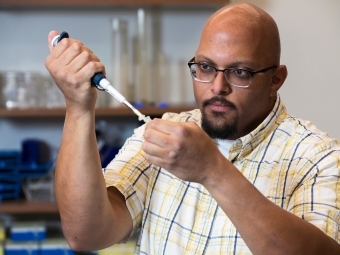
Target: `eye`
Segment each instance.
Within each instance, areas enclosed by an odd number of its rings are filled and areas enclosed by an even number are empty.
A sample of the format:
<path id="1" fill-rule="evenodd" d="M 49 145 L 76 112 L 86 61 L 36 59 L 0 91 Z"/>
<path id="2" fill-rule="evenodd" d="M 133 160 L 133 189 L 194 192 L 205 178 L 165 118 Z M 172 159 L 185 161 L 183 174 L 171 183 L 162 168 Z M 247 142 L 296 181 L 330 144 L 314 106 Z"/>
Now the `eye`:
<path id="1" fill-rule="evenodd" d="M 214 72 L 214 68 L 212 66 L 202 63 L 203 64 L 198 64 L 199 71 L 203 72 L 208 73 Z"/>
<path id="2" fill-rule="evenodd" d="M 234 69 L 230 69 L 230 74 L 231 74 L 236 77 L 242 79 L 247 79 L 251 78 L 251 73 L 249 71 L 242 69 L 236 68 Z"/>

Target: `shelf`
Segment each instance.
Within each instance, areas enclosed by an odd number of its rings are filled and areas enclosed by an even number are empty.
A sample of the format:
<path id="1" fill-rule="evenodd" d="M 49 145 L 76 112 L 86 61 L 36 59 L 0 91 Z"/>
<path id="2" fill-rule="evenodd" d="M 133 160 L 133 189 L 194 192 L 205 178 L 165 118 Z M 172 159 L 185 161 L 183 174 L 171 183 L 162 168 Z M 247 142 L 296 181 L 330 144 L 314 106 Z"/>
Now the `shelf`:
<path id="1" fill-rule="evenodd" d="M 46 108 L 26 109 L 10 109 L 0 108 L 0 117 L 7 118 L 21 118 L 44 117 L 44 118 L 51 117 L 65 117 L 65 108 L 44 109 Z M 138 109 L 142 114 L 150 116 L 160 116 L 166 112 L 172 112 L 177 113 L 185 111 L 190 111 L 196 107 L 193 105 L 185 105 L 183 106 L 172 106 L 164 108 L 160 108 L 154 107 L 149 106 Z M 124 117 L 131 116 L 135 116 L 133 112 L 129 108 L 124 106 L 113 108 L 96 108 L 96 117 L 116 117 L 120 116 Z"/>
<path id="2" fill-rule="evenodd" d="M 4 201 L 0 203 L 0 213 L 13 214 L 26 214 L 30 213 L 35 214 L 54 213 L 58 213 L 58 208 L 56 204 L 56 203 L 31 202 L 29 201 L 21 200 L 23 201 Z"/>
<path id="3" fill-rule="evenodd" d="M 184 5 L 188 6 L 201 5 L 217 5 L 215 4 L 224 5 L 229 2 L 226 0 L 172 0 L 95 0 L 97 1 L 89 0 L 48 0 L 50 1 L 42 0 L 0 0 L 0 7 L 8 6 L 9 7 L 53 7 L 66 7 L 70 6 L 77 7 L 104 6 L 118 6 L 116 5 L 126 6 L 141 5 L 139 6 L 156 5 Z"/>

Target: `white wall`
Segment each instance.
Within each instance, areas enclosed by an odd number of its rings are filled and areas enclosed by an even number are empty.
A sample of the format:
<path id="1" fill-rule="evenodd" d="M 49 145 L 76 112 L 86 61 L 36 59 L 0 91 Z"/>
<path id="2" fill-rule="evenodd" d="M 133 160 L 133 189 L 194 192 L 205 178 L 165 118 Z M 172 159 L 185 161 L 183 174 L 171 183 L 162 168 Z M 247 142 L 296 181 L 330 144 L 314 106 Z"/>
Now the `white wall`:
<path id="1" fill-rule="evenodd" d="M 288 66 L 289 76 L 284 86 L 281 90 L 281 94 L 291 114 L 313 121 L 321 129 L 327 132 L 332 136 L 340 138 L 340 121 L 338 117 L 338 93 L 340 85 L 339 65 L 340 53 L 340 0 L 325 0 L 321 1 L 309 0 L 254 0 L 249 2 L 256 4 L 271 14 L 277 22 L 280 30 L 282 42 L 282 63 Z M 44 65 L 44 60 L 48 53 L 46 40 L 48 32 L 52 29 L 67 30 L 72 37 L 81 39 L 97 54 L 106 65 L 110 64 L 109 54 L 110 22 L 113 17 L 125 17 L 132 22 L 129 26 L 130 33 L 134 33 L 135 12 L 131 9 L 120 9 L 118 10 L 90 11 L 80 10 L 76 11 L 48 10 L 0 10 L 0 70 L 22 70 L 46 72 Z M 162 24 L 164 32 L 162 40 L 164 52 L 174 60 L 187 60 L 193 55 L 197 45 L 201 29 L 205 21 L 213 11 L 212 9 L 203 10 L 199 9 L 192 11 L 184 10 L 180 11 L 168 10 L 163 13 Z M 57 148 L 60 140 L 62 125 L 62 119 L 56 125 L 45 125 L 43 121 L 39 121 L 36 125 L 32 124 L 32 120 L 12 120 L 0 119 L 0 149 L 19 148 L 21 140 L 28 136 L 36 136 L 46 138 L 53 147 Z M 121 129 L 132 132 L 133 124 Z M 92 35 L 95 30 L 97 35 Z"/>
<path id="2" fill-rule="evenodd" d="M 294 115 L 312 121 L 322 130 L 328 133 L 332 136 L 340 139 L 339 96 L 340 98 L 340 73 L 339 69 L 340 65 L 340 0 L 334 0 L 252 0 L 247 2 L 252 3 L 266 10 L 277 22 L 280 31 L 282 46 L 282 55 L 281 62 L 287 66 L 288 70 L 288 77 L 280 93 L 285 102 L 289 112 Z"/>

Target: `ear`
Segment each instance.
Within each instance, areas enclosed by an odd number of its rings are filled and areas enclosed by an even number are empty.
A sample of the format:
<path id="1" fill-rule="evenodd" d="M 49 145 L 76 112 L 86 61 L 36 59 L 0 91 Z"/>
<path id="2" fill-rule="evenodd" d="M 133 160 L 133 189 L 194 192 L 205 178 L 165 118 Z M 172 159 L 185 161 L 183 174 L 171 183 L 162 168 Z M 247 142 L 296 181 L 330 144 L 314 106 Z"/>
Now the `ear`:
<path id="1" fill-rule="evenodd" d="M 272 77 L 272 81 L 270 91 L 270 96 L 272 97 L 276 97 L 278 91 L 285 81 L 288 74 L 287 69 L 285 65 L 279 65 L 281 66 L 277 67 Z"/>

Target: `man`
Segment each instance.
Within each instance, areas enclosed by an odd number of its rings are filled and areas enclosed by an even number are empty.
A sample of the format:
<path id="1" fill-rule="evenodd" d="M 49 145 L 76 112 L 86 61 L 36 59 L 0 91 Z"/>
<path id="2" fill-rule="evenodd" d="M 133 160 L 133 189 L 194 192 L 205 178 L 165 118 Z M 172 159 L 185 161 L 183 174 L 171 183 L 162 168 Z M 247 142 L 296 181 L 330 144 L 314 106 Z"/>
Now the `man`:
<path id="1" fill-rule="evenodd" d="M 104 72 L 104 66 L 93 53 L 78 41 L 67 39 L 62 40 L 52 51 L 45 64 L 65 96 L 67 106 L 64 130 L 56 171 L 56 192 L 64 233 L 71 247 L 76 250 L 89 250 L 100 249 L 125 240 L 136 231 L 141 230 L 135 253 L 147 254 L 340 254 L 340 190 L 339 170 L 340 148 L 338 142 L 317 129 L 312 123 L 289 116 L 277 92 L 287 78 L 286 66 L 280 64 L 280 43 L 278 29 L 273 19 L 262 10 L 250 4 L 238 3 L 221 8 L 206 23 L 195 56 L 188 64 L 192 73 L 195 97 L 200 109 L 180 114 L 165 114 L 162 119 L 156 119 L 136 130 L 117 156 L 102 173 L 94 131 L 94 110 L 96 94 L 89 81 L 95 72 Z M 58 32 L 52 31 L 49 36 L 49 43 Z"/>

